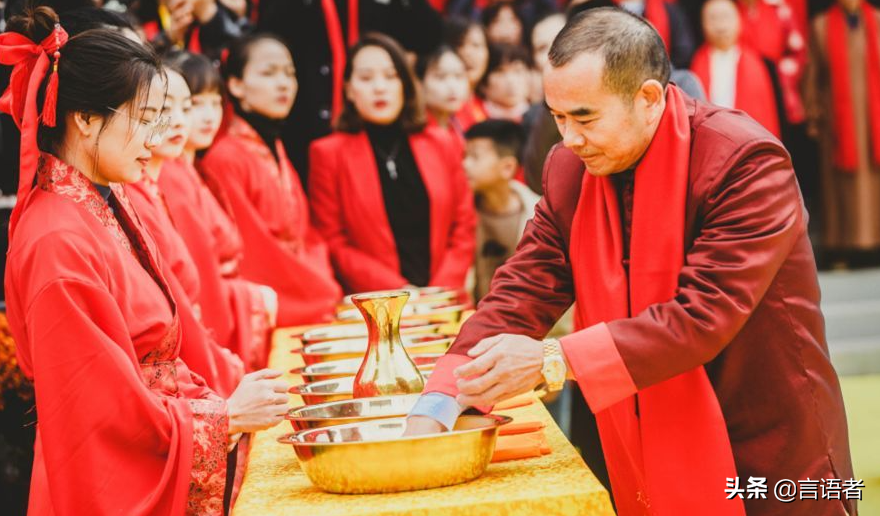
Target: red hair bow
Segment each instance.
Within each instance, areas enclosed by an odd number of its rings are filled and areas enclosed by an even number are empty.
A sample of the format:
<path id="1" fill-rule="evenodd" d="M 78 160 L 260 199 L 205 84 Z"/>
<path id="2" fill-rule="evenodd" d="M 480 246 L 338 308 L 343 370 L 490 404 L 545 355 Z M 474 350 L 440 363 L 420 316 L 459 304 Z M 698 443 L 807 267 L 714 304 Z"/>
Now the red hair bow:
<path id="1" fill-rule="evenodd" d="M 51 127 L 55 126 L 58 81 L 57 72 L 60 50 L 68 40 L 68 33 L 57 23 L 53 32 L 37 45 L 23 35 L 13 32 L 0 33 L 0 64 L 13 66 L 9 86 L 0 98 L 0 110 L 11 116 L 21 132 L 20 169 L 18 195 L 21 200 L 30 188 L 37 165 L 39 150 L 37 146 L 37 133 L 41 120 L 44 125 Z M 54 60 L 50 78 L 46 89 L 41 118 L 38 111 L 37 100 L 40 85 L 50 67 L 50 58 Z"/>

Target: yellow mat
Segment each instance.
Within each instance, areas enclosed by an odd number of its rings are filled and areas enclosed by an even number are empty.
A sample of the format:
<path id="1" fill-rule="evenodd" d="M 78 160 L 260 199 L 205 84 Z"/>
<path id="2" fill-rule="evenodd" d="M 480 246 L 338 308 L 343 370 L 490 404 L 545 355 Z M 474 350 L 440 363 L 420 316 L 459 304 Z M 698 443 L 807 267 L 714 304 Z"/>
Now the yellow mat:
<path id="1" fill-rule="evenodd" d="M 840 378 L 847 412 L 851 449 L 854 465 L 855 478 L 863 479 L 865 483 L 862 500 L 859 504 L 859 513 L 864 516 L 880 515 L 880 375 L 870 375 L 866 376 L 854 376 Z"/>
<path id="2" fill-rule="evenodd" d="M 613 515 L 607 493 L 595 478 L 576 451 L 564 436 L 540 402 L 503 412 L 519 420 L 540 420 L 546 424 L 545 433 L 553 453 L 536 458 L 491 464 L 483 477 L 466 484 L 436 489 L 383 495 L 336 495 L 323 492 L 313 486 L 300 468 L 292 449 L 275 442 L 276 438 L 292 430 L 287 422 L 254 436 L 247 472 L 232 516 L 303 515 L 340 516 L 441 515 L 445 516 L 516 515 L 530 516 L 540 514 L 596 516 Z M 270 366 L 286 371 L 301 364 L 300 357 L 289 352 L 297 343 L 291 338 L 277 339 L 270 356 Z M 288 373 L 286 379 L 293 384 L 302 382 L 301 378 Z M 293 396 L 292 405 L 301 402 Z"/>

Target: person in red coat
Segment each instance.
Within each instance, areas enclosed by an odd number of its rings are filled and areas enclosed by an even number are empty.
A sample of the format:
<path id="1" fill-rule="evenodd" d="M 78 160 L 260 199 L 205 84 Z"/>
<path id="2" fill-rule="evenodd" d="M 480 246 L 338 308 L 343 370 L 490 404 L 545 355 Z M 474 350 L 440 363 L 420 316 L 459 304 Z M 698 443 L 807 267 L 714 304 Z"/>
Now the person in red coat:
<path id="1" fill-rule="evenodd" d="M 165 161 L 158 181 L 176 228 L 196 264 L 201 286 L 199 299 L 204 325 L 210 328 L 218 343 L 238 354 L 249 368 L 259 368 L 267 362 L 269 336 L 277 311 L 277 295 L 271 287 L 254 283 L 242 277 L 243 239 L 236 224 L 233 211 L 221 187 L 196 168 L 196 153 L 210 147 L 219 129 L 223 115 L 222 100 L 222 78 L 210 60 L 201 55 L 182 53 L 172 58 L 172 62 L 181 72 L 191 92 L 190 129 L 182 155 L 176 159 Z"/>
<path id="2" fill-rule="evenodd" d="M 838 379 L 828 356 L 815 263 L 807 231 L 807 219 L 790 159 L 778 140 L 746 115 L 693 100 L 669 82 L 670 66 L 661 40 L 649 23 L 616 9 L 594 9 L 573 17 L 554 42 L 544 81 L 546 100 L 564 139 L 546 158 L 543 195 L 514 255 L 497 271 L 488 293 L 434 371 L 409 420 L 408 433 L 434 432 L 453 422 L 463 407 L 486 408 L 545 382 L 549 391 L 558 390 L 569 373 L 575 379 L 595 419 L 599 439 L 583 445 L 591 467 L 599 474 L 606 466 L 618 515 L 690 515 L 827 516 L 857 513 L 854 499 L 797 499 L 787 504 L 772 494 L 779 481 L 813 480 L 826 485 L 853 478 L 845 412 Z M 559 339 L 540 340 L 574 301 L 578 331 Z M 748 495 L 748 486 L 762 480 L 768 487 L 767 498 Z"/>
<path id="3" fill-rule="evenodd" d="M 460 146 L 439 129 L 425 129 L 424 117 L 417 96 L 414 76 L 399 45 L 388 37 L 374 34 L 364 37 L 353 49 L 345 74 L 347 98 L 335 133 L 313 143 L 310 152 L 310 205 L 315 224 L 328 243 L 336 274 L 347 292 L 357 292 L 431 285 L 462 288 L 473 260 L 475 229 L 473 198 L 461 166 Z"/>
<path id="4" fill-rule="evenodd" d="M 706 42 L 695 52 L 690 68 L 701 81 L 711 102 L 722 107 L 742 109 L 777 137 L 781 137 L 779 114 L 772 81 L 768 67 L 759 53 L 750 46 L 740 44 L 741 24 L 740 14 L 734 0 L 709 0 L 702 7 L 702 24 Z"/>
<path id="5" fill-rule="evenodd" d="M 244 242 L 241 275 L 253 283 L 270 286 L 278 295 L 277 326 L 300 325 L 332 320 L 337 303 L 342 299 L 342 291 L 334 278 L 326 243 L 311 223 L 305 193 L 279 138 L 281 127 L 293 104 L 297 88 L 294 65 L 286 47 L 276 38 L 265 34 L 240 38 L 230 47 L 223 69 L 230 100 L 234 109 L 223 131 L 201 161 L 202 171 L 221 187 L 231 207 Z"/>
<path id="6" fill-rule="evenodd" d="M 8 31 L 0 35 L 0 63 L 15 66 L 10 85 L 0 99 L 0 110 L 10 115 L 22 132 L 18 200 L 10 221 L 10 245 L 6 270 L 7 316 L 16 343 L 18 364 L 35 385 L 37 432 L 28 513 L 32 515 L 79 514 L 190 514 L 222 515 L 227 473 L 227 454 L 237 434 L 268 428 L 281 420 L 288 400 L 285 382 L 269 379 L 281 372 L 266 371 L 246 378 L 228 399 L 219 396 L 180 359 L 182 314 L 153 241 L 138 218 L 121 184 L 138 181 L 154 147 L 160 142 L 168 122 L 161 116 L 165 87 L 158 59 L 150 50 L 115 31 L 96 29 L 68 39 L 55 13 L 44 6 L 9 19 Z"/>

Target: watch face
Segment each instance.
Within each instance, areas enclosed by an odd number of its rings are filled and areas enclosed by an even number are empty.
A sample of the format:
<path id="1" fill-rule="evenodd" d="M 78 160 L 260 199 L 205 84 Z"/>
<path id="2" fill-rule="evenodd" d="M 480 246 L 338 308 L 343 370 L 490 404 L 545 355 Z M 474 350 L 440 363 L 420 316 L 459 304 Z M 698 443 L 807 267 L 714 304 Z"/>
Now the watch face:
<path id="1" fill-rule="evenodd" d="M 546 363 L 542 373 L 548 383 L 564 382 L 566 373 L 565 366 L 561 359 L 551 359 Z"/>

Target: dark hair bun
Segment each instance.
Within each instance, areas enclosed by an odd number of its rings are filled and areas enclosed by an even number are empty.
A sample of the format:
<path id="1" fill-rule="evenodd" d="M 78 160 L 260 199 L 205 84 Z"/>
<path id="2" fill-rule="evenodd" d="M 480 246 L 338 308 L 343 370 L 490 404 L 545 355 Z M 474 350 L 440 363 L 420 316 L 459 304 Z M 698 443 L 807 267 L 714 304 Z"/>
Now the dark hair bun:
<path id="1" fill-rule="evenodd" d="M 30 6 L 25 10 L 23 14 L 14 16 L 8 22 L 7 30 L 21 34 L 27 37 L 33 42 L 38 43 L 43 40 L 53 32 L 55 24 L 59 23 L 59 17 L 51 7 L 45 6 L 40 6 L 36 7 Z"/>

